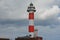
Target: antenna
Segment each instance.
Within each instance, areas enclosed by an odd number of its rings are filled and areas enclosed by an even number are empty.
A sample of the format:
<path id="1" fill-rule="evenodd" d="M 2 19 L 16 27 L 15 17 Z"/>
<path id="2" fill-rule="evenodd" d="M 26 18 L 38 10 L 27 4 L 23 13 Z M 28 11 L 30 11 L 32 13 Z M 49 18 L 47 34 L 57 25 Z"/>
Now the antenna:
<path id="1" fill-rule="evenodd" d="M 31 0 L 31 4 L 32 2 L 32 0 Z"/>

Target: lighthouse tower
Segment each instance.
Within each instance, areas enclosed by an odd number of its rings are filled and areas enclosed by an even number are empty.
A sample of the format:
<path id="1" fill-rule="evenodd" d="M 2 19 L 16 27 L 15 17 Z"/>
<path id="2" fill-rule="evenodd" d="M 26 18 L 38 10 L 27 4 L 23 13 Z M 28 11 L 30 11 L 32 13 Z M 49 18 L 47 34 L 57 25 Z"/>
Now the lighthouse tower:
<path id="1" fill-rule="evenodd" d="M 28 7 L 27 12 L 29 12 L 29 13 L 28 17 L 29 21 L 28 31 L 30 35 L 29 35 L 32 39 L 34 36 L 34 12 L 36 12 L 35 8 L 31 2 L 30 5 Z"/>

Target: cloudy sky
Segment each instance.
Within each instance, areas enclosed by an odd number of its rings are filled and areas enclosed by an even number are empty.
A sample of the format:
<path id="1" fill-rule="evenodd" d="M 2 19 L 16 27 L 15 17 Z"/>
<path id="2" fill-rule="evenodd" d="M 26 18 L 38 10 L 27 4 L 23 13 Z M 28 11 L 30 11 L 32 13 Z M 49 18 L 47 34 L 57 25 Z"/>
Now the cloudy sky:
<path id="1" fill-rule="evenodd" d="M 35 28 L 39 29 L 38 30 L 38 35 L 43 37 L 43 40 L 60 40 L 60 0 L 0 0 L 0 37 L 3 38 L 1 37 L 6 38 L 13 38 L 21 36 L 25 36 L 25 35 L 29 34 L 27 30 L 29 29 L 27 29 L 28 27 L 28 15 L 27 8 L 31 2 L 33 3 L 36 8 L 35 17 L 35 21 L 34 19 L 35 24 Z"/>

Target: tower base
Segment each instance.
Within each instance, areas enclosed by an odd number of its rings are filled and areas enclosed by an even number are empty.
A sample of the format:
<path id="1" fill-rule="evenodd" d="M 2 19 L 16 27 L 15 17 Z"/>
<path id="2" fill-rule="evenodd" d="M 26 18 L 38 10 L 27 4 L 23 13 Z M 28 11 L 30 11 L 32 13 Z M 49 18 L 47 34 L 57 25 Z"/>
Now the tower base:
<path id="1" fill-rule="evenodd" d="M 19 37 L 14 40 L 43 40 L 43 38 L 41 37 L 32 38 L 26 37 Z"/>

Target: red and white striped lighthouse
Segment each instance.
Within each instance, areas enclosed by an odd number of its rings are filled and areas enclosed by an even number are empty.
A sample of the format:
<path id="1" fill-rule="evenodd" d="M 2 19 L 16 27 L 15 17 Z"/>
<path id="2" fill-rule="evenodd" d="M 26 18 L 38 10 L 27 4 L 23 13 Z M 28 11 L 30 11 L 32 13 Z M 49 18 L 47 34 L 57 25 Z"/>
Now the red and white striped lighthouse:
<path id="1" fill-rule="evenodd" d="M 36 12 L 35 8 L 32 3 L 31 3 L 27 10 L 27 12 L 29 12 L 28 18 L 29 20 L 28 32 L 29 32 L 31 38 L 35 37 L 34 36 L 34 12 Z"/>

